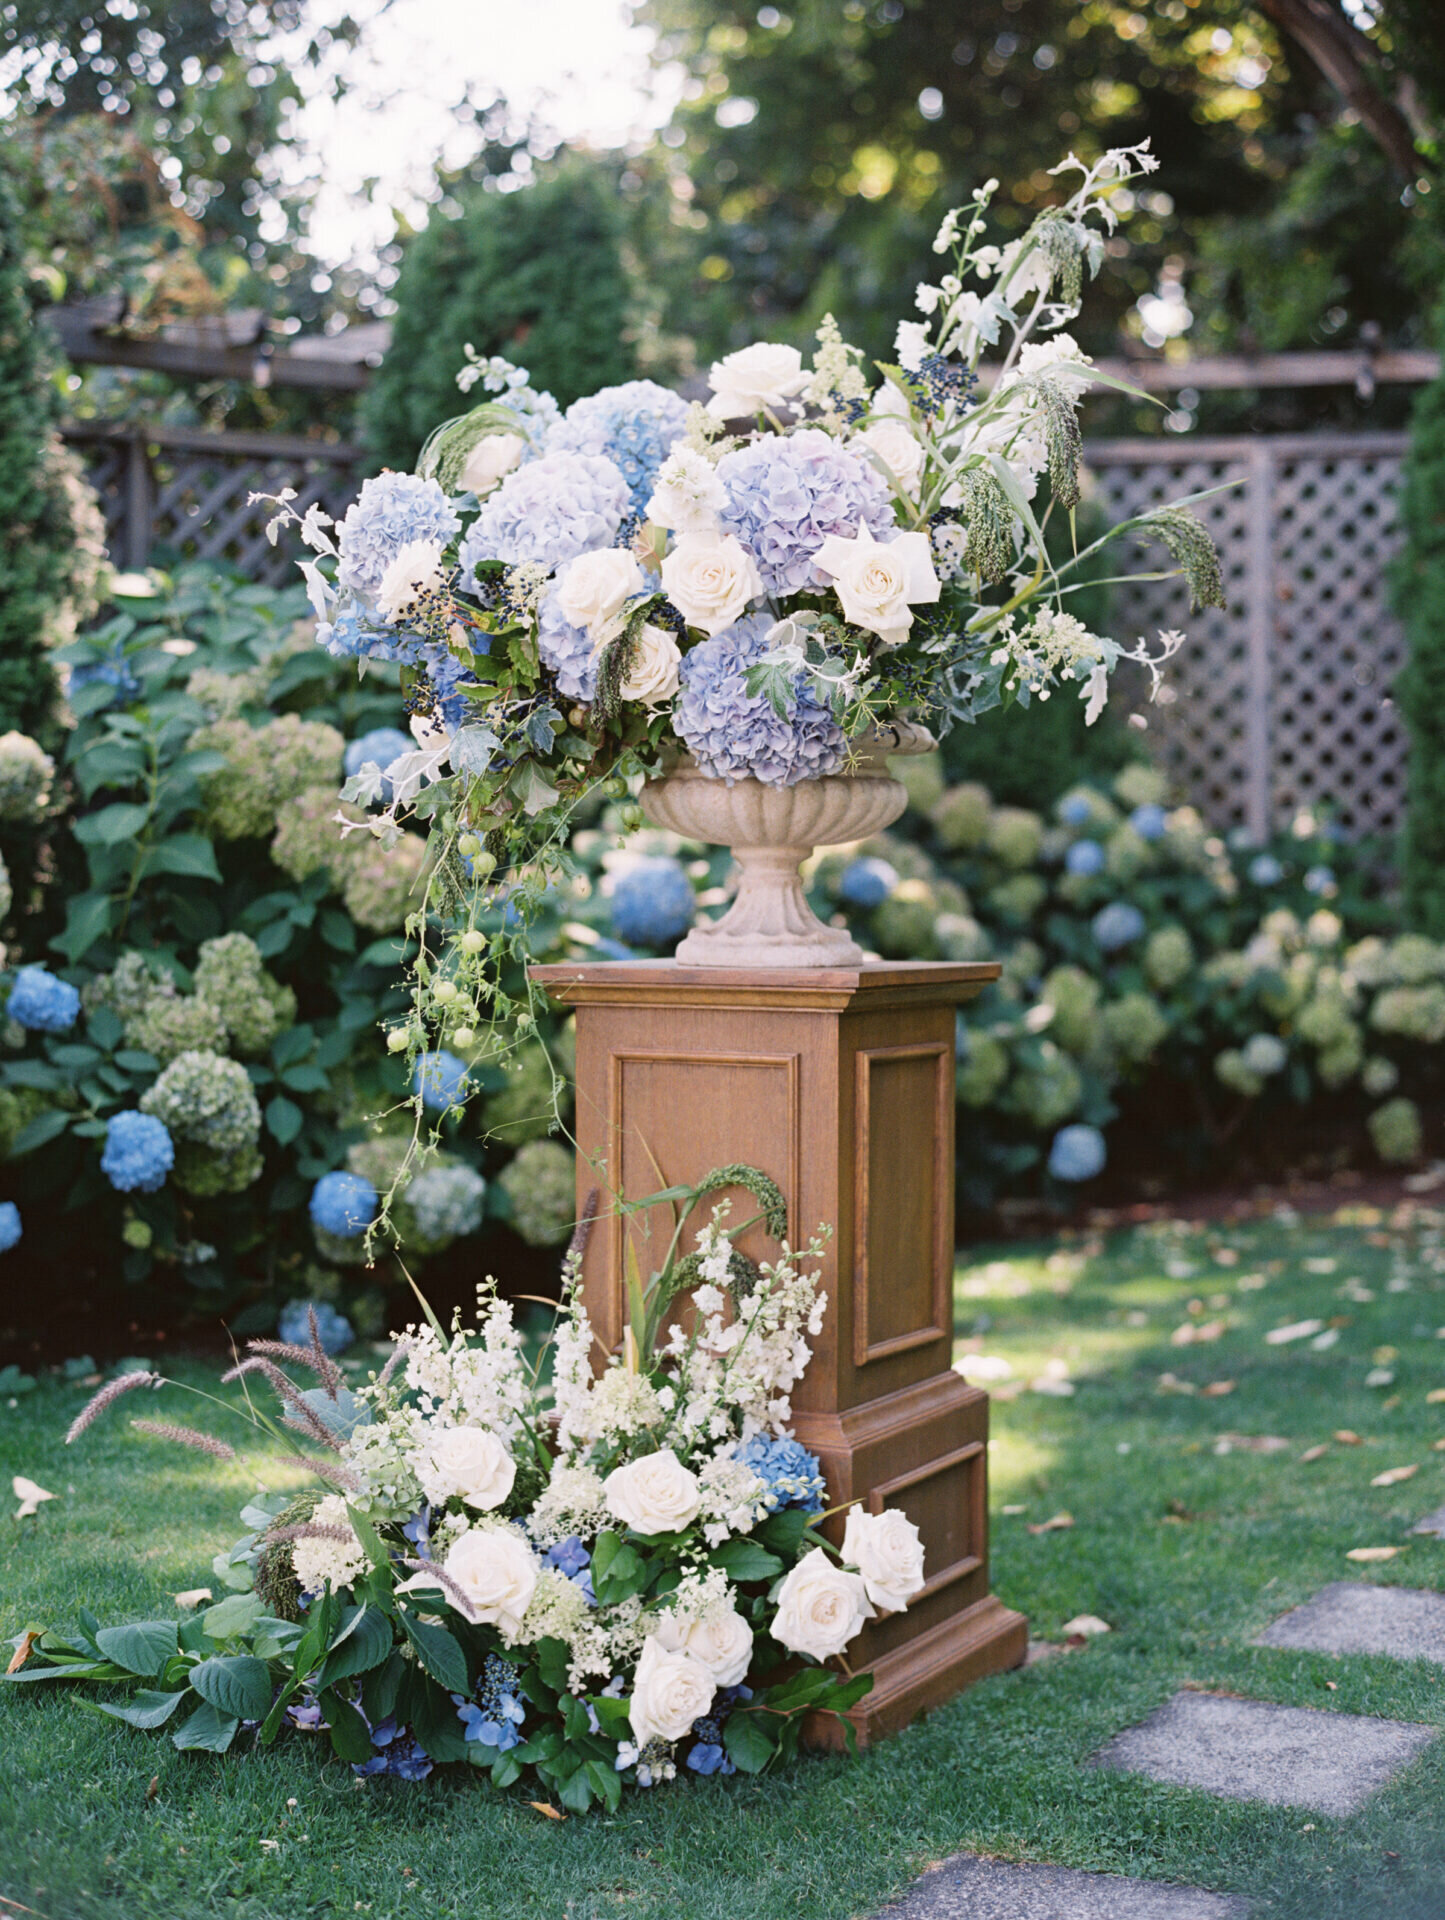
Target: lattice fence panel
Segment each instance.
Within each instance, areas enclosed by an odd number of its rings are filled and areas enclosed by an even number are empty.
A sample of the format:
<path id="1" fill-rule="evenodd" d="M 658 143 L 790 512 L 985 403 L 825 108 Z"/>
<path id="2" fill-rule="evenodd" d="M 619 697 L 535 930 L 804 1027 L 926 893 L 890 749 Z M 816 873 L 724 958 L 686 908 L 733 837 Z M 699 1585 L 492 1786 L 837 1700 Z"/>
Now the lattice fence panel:
<path id="1" fill-rule="evenodd" d="M 333 515 L 341 515 L 357 492 L 349 466 L 291 457 L 229 459 L 212 454 L 163 450 L 155 463 L 156 481 L 152 534 L 156 545 L 176 549 L 188 557 L 222 560 L 257 582 L 272 586 L 296 582 L 296 555 L 289 541 L 272 547 L 266 539 L 265 527 L 273 509 L 247 504 L 251 492 L 275 495 L 287 487 L 296 489 L 295 509 L 300 513 L 317 500 Z"/>

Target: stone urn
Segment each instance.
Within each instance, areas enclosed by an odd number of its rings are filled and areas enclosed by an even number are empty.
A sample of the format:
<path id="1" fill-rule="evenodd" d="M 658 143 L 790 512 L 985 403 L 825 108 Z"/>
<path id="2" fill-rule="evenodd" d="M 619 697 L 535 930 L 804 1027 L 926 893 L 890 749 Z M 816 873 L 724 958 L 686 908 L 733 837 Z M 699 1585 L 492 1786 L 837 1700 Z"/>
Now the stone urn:
<path id="1" fill-rule="evenodd" d="M 721 918 L 697 924 L 677 948 L 675 962 L 684 965 L 753 969 L 853 967 L 863 962 L 864 952 L 845 929 L 824 925 L 807 902 L 798 868 L 814 848 L 866 839 L 891 824 L 907 806 L 907 790 L 888 771 L 889 756 L 930 752 L 936 743 L 925 728 L 901 719 L 878 727 L 856 745 L 849 767 L 835 774 L 778 787 L 746 776 L 730 784 L 705 774 L 685 755 L 665 774 L 646 783 L 638 797 L 647 820 L 687 838 L 729 846 L 739 869 L 738 895 Z"/>

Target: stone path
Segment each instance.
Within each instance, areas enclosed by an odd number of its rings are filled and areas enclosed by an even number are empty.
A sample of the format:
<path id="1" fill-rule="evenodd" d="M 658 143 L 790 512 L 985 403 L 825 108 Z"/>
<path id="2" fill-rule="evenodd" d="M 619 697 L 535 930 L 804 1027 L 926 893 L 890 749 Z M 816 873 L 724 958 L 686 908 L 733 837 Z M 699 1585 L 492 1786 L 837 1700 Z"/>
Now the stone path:
<path id="1" fill-rule="evenodd" d="M 1019 1866 L 959 1855 L 926 1873 L 900 1902 L 887 1908 L 877 1920 L 1245 1920 L 1247 1902 L 1193 1888 L 1045 1866 Z"/>
<path id="2" fill-rule="evenodd" d="M 1416 1534 L 1440 1537 L 1445 1537 L 1445 1505 L 1423 1518 L 1412 1530 Z"/>
<path id="3" fill-rule="evenodd" d="M 1093 1758 L 1092 1765 L 1145 1774 L 1157 1782 L 1193 1787 L 1231 1799 L 1256 1800 L 1341 1816 L 1353 1813 L 1439 1734 L 1440 1728 L 1350 1714 L 1295 1708 L 1207 1693 L 1181 1692 L 1141 1723 L 1120 1733 Z"/>
<path id="4" fill-rule="evenodd" d="M 1382 1654 L 1404 1659 L 1420 1658 L 1445 1665 L 1445 1595 L 1427 1590 L 1371 1586 L 1349 1581 L 1330 1584 L 1308 1602 L 1279 1618 L 1256 1639 L 1257 1645 L 1344 1654 Z"/>

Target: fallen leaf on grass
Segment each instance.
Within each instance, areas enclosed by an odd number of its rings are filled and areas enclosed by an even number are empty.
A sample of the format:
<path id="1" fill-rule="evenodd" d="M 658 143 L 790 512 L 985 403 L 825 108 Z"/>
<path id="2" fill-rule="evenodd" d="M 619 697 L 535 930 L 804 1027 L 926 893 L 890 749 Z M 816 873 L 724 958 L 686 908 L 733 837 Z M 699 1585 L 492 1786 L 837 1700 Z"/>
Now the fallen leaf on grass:
<path id="1" fill-rule="evenodd" d="M 1368 1563 L 1385 1561 L 1397 1556 L 1403 1550 L 1397 1546 L 1385 1546 L 1381 1547 L 1364 1547 L 1348 1550 L 1345 1556 L 1349 1561 Z"/>
<path id="2" fill-rule="evenodd" d="M 12 1482 L 13 1490 L 21 1503 L 14 1516 L 18 1520 L 35 1515 L 41 1503 L 58 1497 L 23 1475 L 15 1475 Z"/>
<path id="3" fill-rule="evenodd" d="M 1198 1324 L 1186 1321 L 1171 1336 L 1171 1344 L 1177 1346 L 1211 1342 L 1220 1338 L 1227 1330 L 1227 1323 L 1222 1319 Z"/>
<path id="4" fill-rule="evenodd" d="M 26 1663 L 33 1647 L 40 1637 L 39 1631 L 27 1629 L 21 1635 L 6 1670 L 7 1675 L 18 1672 Z"/>
<path id="5" fill-rule="evenodd" d="M 1339 1444 L 1350 1446 L 1358 1446 L 1364 1444 L 1362 1438 L 1352 1430 L 1342 1429 L 1334 1431 L 1332 1437 Z"/>
<path id="6" fill-rule="evenodd" d="M 145 1798 L 148 1803 L 153 1801 L 158 1797 L 159 1787 L 159 1777 L 157 1775 L 152 1777 L 146 1789 Z"/>
<path id="7" fill-rule="evenodd" d="M 1414 1476 L 1419 1470 L 1418 1463 L 1385 1470 L 1373 1477 L 1370 1484 L 1376 1487 L 1389 1487 L 1407 1480 Z"/>
<path id="8" fill-rule="evenodd" d="M 1044 1522 L 1029 1524 L 1028 1533 L 1035 1535 L 1057 1530 L 1071 1529 L 1075 1523 L 1072 1515 L 1065 1511 L 1061 1511 Z"/>
<path id="9" fill-rule="evenodd" d="M 1432 1443 L 1432 1450 L 1437 1451 L 1445 1451 L 1445 1437 Z"/>
<path id="10" fill-rule="evenodd" d="M 1159 1392 L 1171 1392 L 1189 1395 L 1197 1392 L 1198 1388 L 1194 1383 L 1182 1380 L 1169 1371 L 1159 1376 L 1158 1387 Z"/>
<path id="11" fill-rule="evenodd" d="M 1268 1284 L 1268 1278 L 1266 1274 L 1254 1272 L 1240 1276 L 1236 1283 L 1237 1291 L 1253 1291 L 1261 1289 Z"/>
<path id="12" fill-rule="evenodd" d="M 1075 1384 L 1067 1379 L 1046 1374 L 1029 1382 L 1029 1391 L 1053 1397 L 1072 1397 L 1077 1391 Z"/>
<path id="13" fill-rule="evenodd" d="M 1199 1390 L 1204 1397 L 1223 1397 L 1235 1391 L 1237 1383 L 1233 1380 L 1221 1380 L 1206 1384 Z"/>
<path id="14" fill-rule="evenodd" d="M 1012 1377 L 1013 1369 L 1010 1363 L 1000 1356 L 967 1353 L 953 1363 L 952 1370 L 967 1381 L 981 1383 L 991 1383 L 1006 1380 Z"/>
<path id="15" fill-rule="evenodd" d="M 1300 1321 L 1272 1329 L 1264 1335 L 1265 1343 L 1274 1346 L 1281 1345 L 1319 1333 L 1324 1328 L 1324 1322 L 1317 1318 Z"/>
<path id="16" fill-rule="evenodd" d="M 1087 1637 L 1112 1631 L 1109 1623 L 1092 1614 L 1081 1614 L 1063 1625 L 1060 1631 L 1067 1636 L 1078 1636 Z"/>
<path id="17" fill-rule="evenodd" d="M 1300 1457 L 1300 1463 L 1308 1463 L 1323 1457 L 1329 1450 L 1328 1445 L 1321 1443 L 1313 1446 L 1305 1450 Z"/>
<path id="18" fill-rule="evenodd" d="M 1437 1388 L 1429 1391 L 1425 1397 L 1427 1404 L 1440 1404 L 1445 1403 L 1445 1388 Z"/>
<path id="19" fill-rule="evenodd" d="M 1312 1351 L 1327 1351 L 1337 1343 L 1340 1337 L 1340 1328 L 1332 1325 L 1311 1339 L 1310 1346 Z"/>
<path id="20" fill-rule="evenodd" d="M 536 1801 L 529 1801 L 528 1805 L 549 1819 L 560 1822 L 565 1821 L 566 1816 L 561 1810 L 550 1804 Z"/>
<path id="21" fill-rule="evenodd" d="M 1026 1504 L 1007 1504 L 1001 1507 L 1001 1514 L 1008 1516 L 1020 1516 L 1028 1510 Z"/>
<path id="22" fill-rule="evenodd" d="M 212 1590 L 208 1586 L 174 1593 L 173 1597 L 177 1606 L 185 1608 L 193 1608 L 212 1598 Z"/>
<path id="23" fill-rule="evenodd" d="M 1266 1455 L 1287 1451 L 1293 1443 L 1281 1437 L 1270 1435 L 1247 1435 L 1227 1433 L 1217 1437 L 1212 1450 L 1217 1455 L 1223 1455 L 1236 1450 Z"/>
<path id="24" fill-rule="evenodd" d="M 1395 1375 L 1392 1369 L 1382 1366 L 1372 1368 L 1366 1375 L 1364 1385 L 1368 1388 L 1381 1388 L 1390 1386 L 1394 1381 Z"/>
<path id="25" fill-rule="evenodd" d="M 1300 1262 L 1306 1271 L 1315 1274 L 1328 1274 L 1335 1271 L 1338 1263 L 1334 1257 L 1309 1257 Z"/>

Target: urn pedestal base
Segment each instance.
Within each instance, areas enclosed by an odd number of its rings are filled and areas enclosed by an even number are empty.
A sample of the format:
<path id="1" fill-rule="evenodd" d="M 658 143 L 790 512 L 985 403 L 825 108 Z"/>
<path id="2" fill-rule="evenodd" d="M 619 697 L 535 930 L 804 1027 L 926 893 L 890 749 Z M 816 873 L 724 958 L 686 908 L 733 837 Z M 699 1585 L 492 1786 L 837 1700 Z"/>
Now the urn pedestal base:
<path id="1" fill-rule="evenodd" d="M 608 1205 L 609 1192 L 638 1196 L 736 1161 L 761 1166 L 788 1197 L 790 1244 L 801 1245 L 821 1223 L 832 1225 L 821 1281 L 829 1301 L 823 1330 L 794 1401 L 794 1431 L 821 1458 L 832 1506 L 860 1498 L 871 1511 L 899 1506 L 921 1529 L 927 1583 L 906 1612 L 870 1622 L 848 1658 L 874 1672 L 874 1689 L 850 1715 L 861 1743 L 896 1730 L 982 1676 L 1022 1663 L 1027 1623 L 989 1595 L 986 1486 L 988 1397 L 952 1373 L 954 1009 L 998 974 L 994 964 L 873 963 L 855 966 L 741 970 L 658 961 L 541 966 L 531 971 L 557 1003 L 577 1009 L 578 1212 L 595 1190 L 601 1203 L 583 1263 L 584 1296 L 601 1345 L 611 1350 L 622 1342 L 624 1220 Z M 659 1264 L 672 1220 L 665 1209 L 627 1221 L 644 1273 Z M 740 1241 L 755 1259 L 776 1253 L 758 1226 Z M 823 1745 L 842 1738 L 837 1722 L 821 1717 L 814 1733 Z M 738 1194 L 739 1218 L 756 1209 Z M 841 1540 L 841 1516 L 828 1529 Z"/>

